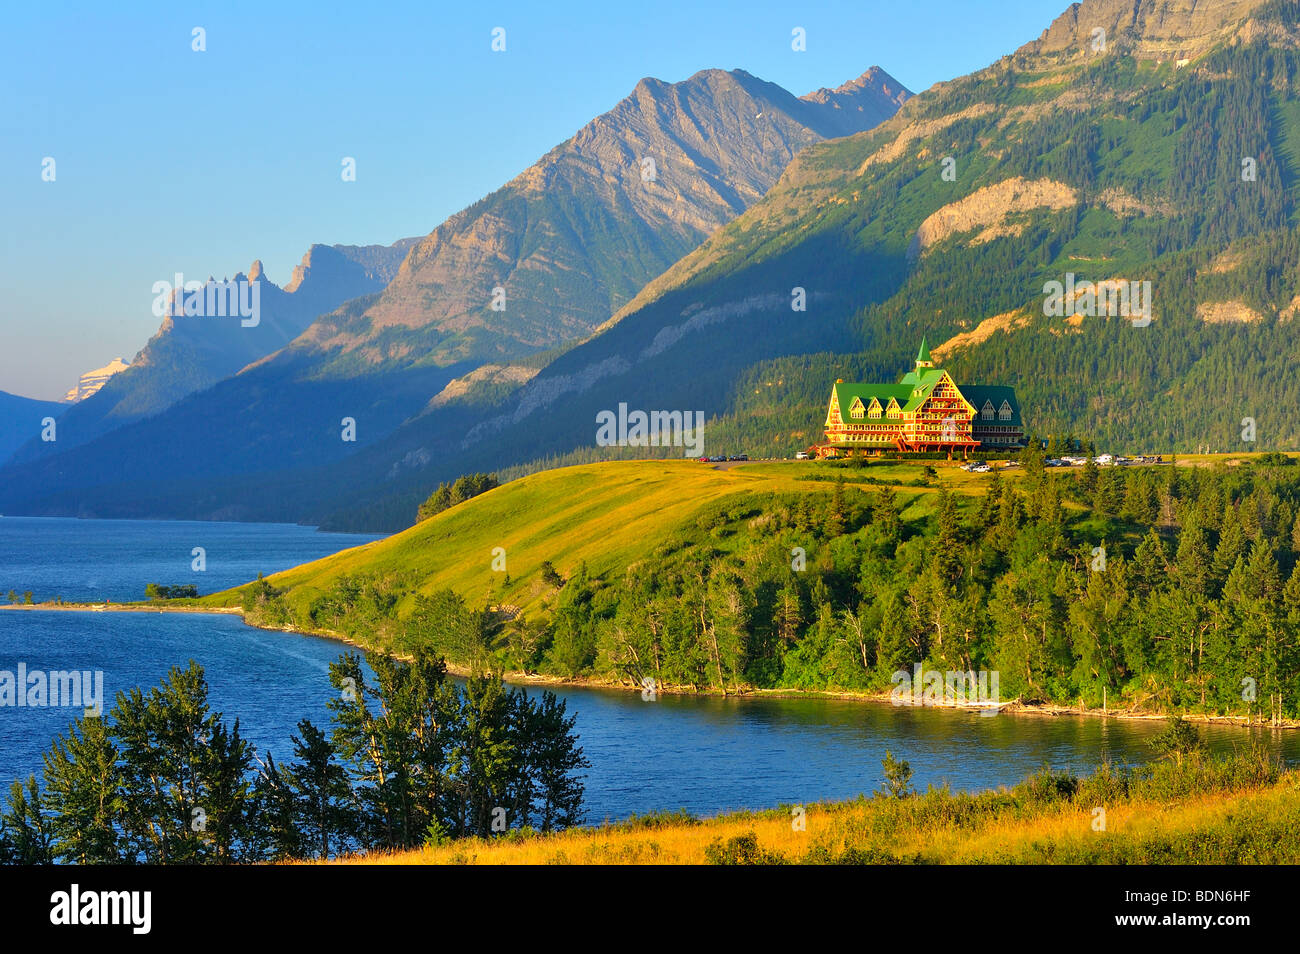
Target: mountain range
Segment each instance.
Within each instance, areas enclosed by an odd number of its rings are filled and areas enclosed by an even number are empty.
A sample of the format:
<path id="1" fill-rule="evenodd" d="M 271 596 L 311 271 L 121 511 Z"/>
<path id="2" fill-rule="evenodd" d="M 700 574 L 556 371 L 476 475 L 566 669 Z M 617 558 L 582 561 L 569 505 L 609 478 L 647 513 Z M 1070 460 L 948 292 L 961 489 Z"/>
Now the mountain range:
<path id="1" fill-rule="evenodd" d="M 478 470 L 510 475 L 628 452 L 595 446 L 595 415 L 619 407 L 704 411 L 710 452 L 789 455 L 816 441 L 827 389 L 834 379 L 896 380 L 924 335 L 956 378 L 1015 386 L 1031 431 L 1090 438 L 1106 449 L 1154 452 L 1296 448 L 1300 438 L 1300 111 L 1300 4 L 1289 0 L 1088 0 L 1071 6 L 1036 39 L 987 67 L 910 97 L 883 74 L 795 100 L 744 74 L 697 74 L 681 92 L 647 81 L 603 120 L 627 129 L 647 96 L 677 119 L 672 143 L 646 132 L 655 149 L 623 148 L 613 131 L 582 132 L 517 179 L 420 241 L 382 293 L 348 302 L 273 356 L 147 422 L 147 431 L 111 435 L 130 463 L 87 479 L 77 474 L 111 452 L 93 446 L 6 471 L 0 505 L 11 511 L 293 519 L 342 528 L 393 529 L 410 524 L 417 503 L 440 481 Z M 710 120 L 741 125 L 727 172 L 712 176 L 706 162 L 684 174 L 671 146 L 706 125 L 693 101 L 702 88 L 717 88 L 708 101 L 736 103 Z M 1151 320 L 1139 322 L 1090 296 L 1053 302 L 1052 287 L 1145 288 Z M 580 195 L 563 184 L 580 169 L 623 171 L 623 188 L 598 192 L 600 213 L 562 215 Z M 805 119 L 814 106 L 843 121 L 847 102 L 867 94 L 894 115 L 855 132 Z M 806 143 L 787 132 L 766 174 L 745 191 L 740 170 L 763 154 L 744 147 L 769 129 L 805 129 Z M 718 227 L 670 209 L 651 186 L 694 198 L 697 217 L 712 209 Z M 364 438 L 344 450 L 336 437 L 344 409 L 352 407 Z M 559 221 L 601 223 L 595 231 L 560 238 Z M 564 285 L 582 262 L 590 272 L 581 292 Z M 557 255 L 527 256 L 530 233 Z M 657 179 L 641 181 L 641 160 L 653 153 Z M 505 312 L 491 310 L 492 288 L 504 288 Z M 602 264 L 611 260 L 630 280 L 621 284 Z"/>
<path id="2" fill-rule="evenodd" d="M 310 325 L 313 319 L 350 299 L 381 290 L 394 276 L 404 257 L 417 240 L 411 237 L 388 246 L 312 245 L 283 289 L 264 275 L 261 260 L 254 260 L 247 273 L 237 272 L 232 282 L 259 282 L 259 314 L 256 324 L 244 325 L 238 316 L 173 316 L 177 293 L 173 290 L 167 301 L 167 314 L 159 329 L 124 370 L 111 376 L 100 389 L 68 411 L 57 447 L 62 451 L 84 444 L 116 428 L 162 412 L 187 395 L 204 390 L 289 343 Z M 20 461 L 40 458 L 46 446 L 33 442 L 15 458 Z M 142 290 L 141 301 L 150 300 Z"/>
<path id="3" fill-rule="evenodd" d="M 741 71 L 706 70 L 674 85 L 651 79 L 500 189 L 462 211 L 410 247 L 395 274 L 368 294 L 334 281 L 329 290 L 353 296 L 312 320 L 305 319 L 307 281 L 263 294 L 263 311 L 281 318 L 242 356 L 227 341 L 215 348 L 226 364 L 199 360 L 211 333 L 197 318 L 195 335 L 183 335 L 171 319 L 131 367 L 66 421 L 57 446 L 29 442 L 6 473 L 2 496 L 20 509 L 51 513 L 257 518 L 270 514 L 297 519 L 296 506 L 278 493 L 291 483 L 306 500 L 316 479 L 305 471 L 340 461 L 465 384 L 526 378 L 511 363 L 541 368 L 549 356 L 588 337 L 651 279 L 760 198 L 801 150 L 824 139 L 869 128 L 892 115 L 911 93 L 875 67 L 851 83 L 799 97 Z M 158 363 L 150 349 L 171 357 L 144 387 L 139 381 Z M 355 421 L 355 441 L 343 440 L 343 419 Z M 228 321 L 221 332 L 236 339 L 246 330 Z M 202 372 L 169 388 L 191 366 Z"/>
<path id="4" fill-rule="evenodd" d="M 34 437 L 38 438 L 44 428 L 42 422 L 48 417 L 58 418 L 68 410 L 69 405 L 65 403 L 33 399 L 0 391 L 0 462 L 7 460 L 15 450 Z"/>
<path id="5" fill-rule="evenodd" d="M 1116 450 L 1293 449 L 1300 441 L 1297 317 L 1300 312 L 1300 237 L 1296 232 L 1300 177 L 1299 4 L 1270 2 L 1209 4 L 1099 0 L 1072 6 L 1037 39 L 985 69 L 924 91 L 871 131 L 809 146 L 763 198 L 646 286 L 591 338 L 500 393 L 470 415 L 436 407 L 339 467 L 350 491 L 318 506 L 311 517 L 332 526 L 397 526 L 431 484 L 460 472 L 513 468 L 509 473 L 611 456 L 593 445 L 595 414 L 612 407 L 695 408 L 707 412 L 709 451 L 786 456 L 817 441 L 826 394 L 833 379 L 895 380 L 925 334 L 957 378 L 1014 385 L 1034 431 L 1077 436 Z M 1074 280 L 1107 284 L 1149 283 L 1153 320 L 1142 324 L 1071 301 L 1065 314 L 1049 315 L 1050 285 Z M 795 287 L 807 293 L 807 311 L 791 310 Z"/>

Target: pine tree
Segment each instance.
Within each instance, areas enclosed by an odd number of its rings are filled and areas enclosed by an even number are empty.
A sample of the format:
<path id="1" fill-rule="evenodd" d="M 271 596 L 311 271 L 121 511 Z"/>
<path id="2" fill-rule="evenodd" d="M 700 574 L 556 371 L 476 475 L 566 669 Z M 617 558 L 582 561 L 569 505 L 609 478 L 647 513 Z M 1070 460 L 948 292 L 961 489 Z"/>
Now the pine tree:
<path id="1" fill-rule="evenodd" d="M 45 804 L 51 814 L 50 829 L 53 840 L 53 852 L 68 863 L 83 864 L 125 863 L 133 860 L 123 855 L 118 829 L 119 825 L 121 773 L 117 764 L 118 755 L 105 720 L 99 717 L 85 717 L 74 722 L 65 737 L 56 738 L 44 758 Z"/>
<path id="2" fill-rule="evenodd" d="M 893 549 L 902 539 L 902 525 L 896 492 L 892 488 L 883 487 L 876 492 L 872 508 L 872 522 L 880 531 L 882 537 L 892 555 Z"/>
<path id="3" fill-rule="evenodd" d="M 774 619 L 777 634 L 782 642 L 788 646 L 795 642 L 804 619 L 801 595 L 797 584 L 792 578 L 778 591 Z"/>
<path id="4" fill-rule="evenodd" d="M 40 790 L 35 776 L 29 776 L 26 785 L 19 781 L 12 782 L 6 810 L 0 816 L 0 863 L 19 865 L 47 865 L 55 862 L 54 836 L 50 829 Z"/>
<path id="5" fill-rule="evenodd" d="M 1236 563 L 1246 552 L 1247 540 L 1236 517 L 1235 511 L 1230 507 L 1225 510 L 1218 543 L 1214 552 L 1213 567 L 1217 578 L 1223 581 Z"/>
<path id="6" fill-rule="evenodd" d="M 126 857 L 161 864 L 236 861 L 240 843 L 249 835 L 251 788 L 247 775 L 253 756 L 251 747 L 241 736 L 237 719 L 230 729 L 207 706 L 208 687 L 201 667 L 192 660 L 187 668 L 174 667 L 164 681 L 146 695 L 137 689 L 121 695 L 110 714 L 113 738 L 119 749 L 122 769 L 121 817 Z"/>
<path id="7" fill-rule="evenodd" d="M 939 491 L 938 530 L 931 551 L 931 565 L 937 578 L 945 587 L 954 587 L 964 571 L 960 533 L 960 526 L 958 521 L 955 497 L 944 488 Z"/>
<path id="8" fill-rule="evenodd" d="M 1209 595 L 1212 578 L 1212 556 L 1207 537 L 1194 517 L 1183 527 L 1175 557 L 1175 576 L 1179 585 L 1190 589 L 1195 592 Z"/>
<path id="9" fill-rule="evenodd" d="M 521 824 L 531 823 L 543 833 L 580 825 L 584 817 L 582 806 L 585 790 L 582 778 L 577 772 L 590 766 L 573 730 L 576 719 L 566 714 L 566 703 L 550 692 L 543 692 L 536 702 L 520 691 L 515 694 L 516 716 L 524 759 L 520 778 L 527 787 L 527 796 L 521 809 Z"/>
<path id="10" fill-rule="evenodd" d="M 460 810 L 457 814 L 458 830 L 454 833 L 489 837 L 503 827 L 519 827 L 523 820 L 509 818 L 509 794 L 512 771 L 518 763 L 517 749 L 510 732 L 511 701 L 499 677 L 493 674 L 471 675 L 465 686 L 464 726 L 457 753 L 460 769 L 455 774 Z"/>
<path id="11" fill-rule="evenodd" d="M 305 719 L 298 722 L 298 735 L 291 738 L 295 761 L 285 772 L 301 854 L 307 857 L 328 858 L 338 853 L 348 841 L 348 836 L 356 827 L 355 811 L 352 802 L 352 789 L 344 766 L 339 761 L 327 734 Z"/>

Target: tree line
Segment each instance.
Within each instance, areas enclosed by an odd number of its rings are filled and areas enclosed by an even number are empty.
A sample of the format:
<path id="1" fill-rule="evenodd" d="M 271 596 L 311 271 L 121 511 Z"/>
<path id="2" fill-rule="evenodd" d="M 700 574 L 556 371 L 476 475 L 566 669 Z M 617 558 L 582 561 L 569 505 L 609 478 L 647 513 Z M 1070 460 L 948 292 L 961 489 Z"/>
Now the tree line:
<path id="1" fill-rule="evenodd" d="M 587 766 L 564 703 L 548 692 L 535 696 L 507 688 L 495 674 L 473 674 L 462 687 L 449 678 L 442 658 L 418 652 L 409 663 L 382 655 L 345 655 L 330 667 L 332 728 L 327 732 L 304 718 L 292 740 L 292 760 L 282 765 L 268 752 L 263 759 L 242 733 L 238 718 L 230 723 L 209 708 L 207 683 L 201 666 L 175 667 L 155 689 L 121 693 L 105 716 L 79 718 L 45 753 L 42 777 L 13 782 L 0 822 L 0 864 L 220 864 L 328 858 L 348 853 L 404 849 L 469 836 L 495 837 L 512 831 L 553 831 L 581 823 L 584 788 L 579 771 Z"/>
<path id="2" fill-rule="evenodd" d="M 1024 477 L 988 476 L 980 493 L 951 493 L 945 481 L 877 476 L 888 463 L 816 464 L 805 489 L 794 493 L 737 495 L 711 505 L 637 566 L 595 575 L 584 564 L 514 584 L 544 586 L 548 594 L 543 611 L 511 616 L 504 595 L 476 607 L 448 589 L 399 603 L 419 582 L 398 576 L 345 578 L 296 613 L 276 591 L 253 600 L 250 619 L 341 628 L 355 638 L 402 652 L 428 648 L 460 663 L 558 675 L 732 693 L 758 688 L 888 690 L 892 674 L 921 662 L 927 669 L 998 671 L 1003 699 L 1238 715 L 1267 720 L 1300 716 L 1300 468 L 1280 454 L 1240 467 L 1083 467 L 1064 472 L 1046 468 L 1037 441 L 1023 454 Z M 1074 445 L 1077 437 L 1050 438 L 1051 447 Z"/>

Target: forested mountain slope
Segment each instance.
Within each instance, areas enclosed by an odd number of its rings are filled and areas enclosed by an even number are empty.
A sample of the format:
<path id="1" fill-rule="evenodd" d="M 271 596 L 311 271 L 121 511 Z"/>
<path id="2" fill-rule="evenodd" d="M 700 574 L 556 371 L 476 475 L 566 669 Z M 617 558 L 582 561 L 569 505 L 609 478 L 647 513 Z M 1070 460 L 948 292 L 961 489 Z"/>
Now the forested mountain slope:
<path id="1" fill-rule="evenodd" d="M 1244 418 L 1255 419 L 1257 447 L 1295 447 L 1300 440 L 1300 379 L 1292 372 L 1300 353 L 1300 246 L 1296 233 L 1300 101 L 1296 3 L 1189 4 L 1092 2 L 1073 6 L 1035 42 L 979 72 L 926 90 L 875 130 L 809 147 L 764 199 L 648 285 L 590 340 L 557 358 L 508 398 L 466 420 L 448 409 L 424 415 L 349 465 L 355 481 L 386 488 L 387 501 L 335 500 L 340 525 L 392 520 L 437 478 L 549 458 L 596 457 L 594 415 L 616 406 L 702 409 L 711 421 L 708 442 L 717 451 L 788 454 L 817 441 L 826 391 L 836 377 L 892 381 L 906 368 L 923 333 L 958 380 L 1016 386 L 1031 430 L 1079 434 L 1114 449 L 1241 448 Z M 1081 296 L 1053 303 L 1052 284 L 1076 281 L 1138 292 L 1131 305 L 1149 304 L 1150 322 Z M 793 308 L 797 288 L 806 295 L 806 311 Z"/>

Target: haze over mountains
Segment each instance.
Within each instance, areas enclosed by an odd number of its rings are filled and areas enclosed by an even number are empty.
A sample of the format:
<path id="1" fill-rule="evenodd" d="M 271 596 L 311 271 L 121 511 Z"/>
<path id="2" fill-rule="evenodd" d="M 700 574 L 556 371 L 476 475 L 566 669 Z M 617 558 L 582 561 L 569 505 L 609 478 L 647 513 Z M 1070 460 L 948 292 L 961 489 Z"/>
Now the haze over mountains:
<path id="1" fill-rule="evenodd" d="M 60 402 L 44 401 L 0 391 L 0 462 L 7 460 L 17 448 L 30 439 L 34 426 L 39 432 L 42 420 L 49 416 L 56 419 L 68 409 L 68 405 Z"/>
<path id="2" fill-rule="evenodd" d="M 270 340 L 306 328 L 277 352 L 264 343 L 237 357 L 230 346 L 217 348 L 226 365 L 202 361 L 205 338 L 185 336 L 168 323 L 155 339 L 169 371 L 141 387 L 123 372 L 121 386 L 98 397 L 95 418 L 86 411 L 62 424 L 57 445 L 30 442 L 6 474 L 4 498 L 32 511 L 102 515 L 258 517 L 270 506 L 283 516 L 297 505 L 231 489 L 230 475 L 257 474 L 260 488 L 346 456 L 428 405 L 451 381 L 490 360 L 544 361 L 537 353 L 574 342 L 591 333 L 653 277 L 763 195 L 800 150 L 827 137 L 866 129 L 891 115 L 910 94 L 884 72 L 874 68 L 855 81 L 801 98 L 740 71 L 705 70 L 679 84 L 644 79 L 632 94 L 499 190 L 453 217 L 412 248 L 393 279 L 294 330 L 301 310 L 286 308 L 308 285 L 282 292 Z M 197 376 L 168 387 L 190 364 L 231 375 L 241 360 L 252 365 L 205 391 Z M 357 420 L 356 444 L 340 440 L 342 418 Z M 134 363 L 143 370 L 162 363 L 147 351 Z M 143 416 L 180 398 L 178 404 L 146 420 Z M 103 436 L 114 422 L 135 422 Z"/>
<path id="3" fill-rule="evenodd" d="M 113 429 L 163 411 L 183 397 L 206 388 L 286 345 L 306 328 L 316 316 L 352 298 L 382 289 L 393 278 L 405 254 L 417 240 L 411 237 L 388 246 L 312 245 L 283 289 L 265 276 L 260 260 L 255 260 L 247 273 L 237 272 L 232 281 L 259 281 L 260 312 L 257 324 L 245 328 L 238 317 L 188 316 L 165 316 L 157 332 L 124 370 L 112 376 L 99 390 L 67 412 L 57 446 L 62 450 L 83 444 Z M 40 457 L 45 448 L 35 439 L 17 459 L 28 460 Z M 141 307 L 153 302 L 148 288 L 141 288 Z"/>

